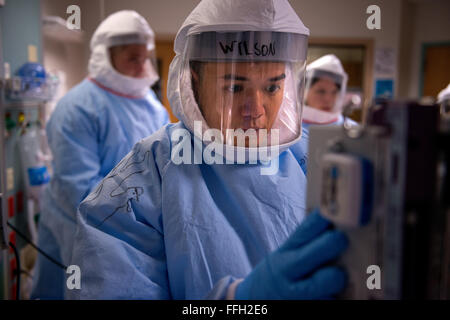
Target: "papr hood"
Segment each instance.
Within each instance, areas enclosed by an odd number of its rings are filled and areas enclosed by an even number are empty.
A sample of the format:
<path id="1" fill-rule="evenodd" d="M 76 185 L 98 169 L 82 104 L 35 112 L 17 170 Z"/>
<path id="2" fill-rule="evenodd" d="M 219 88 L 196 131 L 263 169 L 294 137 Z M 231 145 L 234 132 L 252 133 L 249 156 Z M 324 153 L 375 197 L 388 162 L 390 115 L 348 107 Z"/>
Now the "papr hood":
<path id="1" fill-rule="evenodd" d="M 231 0 L 203 0 L 197 6 L 189 15 L 179 30 L 175 39 L 174 50 L 176 54 L 170 66 L 168 84 L 168 97 L 174 114 L 192 131 L 192 118 L 203 119 L 199 110 L 192 110 L 195 106 L 189 103 L 182 103 L 180 91 L 180 86 L 181 72 L 183 65 L 183 56 L 188 36 L 192 34 L 210 31 L 269 31 L 295 33 L 309 36 L 309 30 L 303 23 L 290 5 L 287 0 L 247 0 L 243 1 Z"/>

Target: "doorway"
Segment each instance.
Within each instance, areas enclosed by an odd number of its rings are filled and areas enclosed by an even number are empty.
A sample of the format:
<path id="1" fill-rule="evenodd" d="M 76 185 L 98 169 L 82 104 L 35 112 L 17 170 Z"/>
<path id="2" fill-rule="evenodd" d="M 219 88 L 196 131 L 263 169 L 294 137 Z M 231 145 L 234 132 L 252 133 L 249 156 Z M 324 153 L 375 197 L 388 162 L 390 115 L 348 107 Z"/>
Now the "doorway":
<path id="1" fill-rule="evenodd" d="M 171 62 L 175 55 L 173 48 L 174 40 L 173 38 L 169 38 L 165 39 L 160 39 L 155 41 L 157 63 L 158 67 L 158 71 L 160 78 L 161 101 L 162 103 L 169 113 L 171 122 L 177 122 L 178 120 L 173 113 L 167 97 L 167 88 L 169 68 Z"/>
<path id="2" fill-rule="evenodd" d="M 419 91 L 421 96 L 427 96 L 436 97 L 440 91 L 446 87 L 450 82 L 450 42 L 446 42 L 444 43 L 426 43 L 422 45 L 421 75 L 420 78 Z"/>

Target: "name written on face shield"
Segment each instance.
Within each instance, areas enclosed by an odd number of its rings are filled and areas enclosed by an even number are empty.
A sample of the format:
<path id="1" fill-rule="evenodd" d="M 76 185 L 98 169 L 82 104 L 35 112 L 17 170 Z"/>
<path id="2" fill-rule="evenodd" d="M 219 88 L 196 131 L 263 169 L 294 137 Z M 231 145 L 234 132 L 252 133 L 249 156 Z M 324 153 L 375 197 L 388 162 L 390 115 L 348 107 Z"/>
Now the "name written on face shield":
<path id="1" fill-rule="evenodd" d="M 274 42 L 267 44 L 261 44 L 257 42 L 253 42 L 253 46 L 247 41 L 233 41 L 230 43 L 224 43 L 221 41 L 219 41 L 219 45 L 224 55 L 231 54 L 238 52 L 240 56 L 275 56 L 276 51 Z"/>

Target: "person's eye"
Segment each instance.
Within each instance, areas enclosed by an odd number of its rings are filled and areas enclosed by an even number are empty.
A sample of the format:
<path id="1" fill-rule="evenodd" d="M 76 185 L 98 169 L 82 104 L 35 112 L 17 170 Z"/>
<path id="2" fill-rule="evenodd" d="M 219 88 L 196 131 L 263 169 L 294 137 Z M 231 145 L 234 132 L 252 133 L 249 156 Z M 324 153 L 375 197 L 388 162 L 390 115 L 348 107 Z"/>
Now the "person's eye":
<path id="1" fill-rule="evenodd" d="M 317 90 L 317 93 L 320 95 L 325 95 L 326 94 L 325 90 Z"/>
<path id="2" fill-rule="evenodd" d="M 243 86 L 241 85 L 235 84 L 231 84 L 233 85 L 227 86 L 225 88 L 228 92 L 235 93 L 241 92 L 243 90 Z"/>
<path id="3" fill-rule="evenodd" d="M 271 85 L 267 87 L 266 86 L 266 91 L 271 94 L 273 94 L 277 92 L 281 88 L 280 85 L 272 84 L 274 85 Z"/>
<path id="4" fill-rule="evenodd" d="M 139 57 L 131 57 L 129 60 L 131 63 L 140 64 L 143 62 L 143 61 L 144 60 Z"/>

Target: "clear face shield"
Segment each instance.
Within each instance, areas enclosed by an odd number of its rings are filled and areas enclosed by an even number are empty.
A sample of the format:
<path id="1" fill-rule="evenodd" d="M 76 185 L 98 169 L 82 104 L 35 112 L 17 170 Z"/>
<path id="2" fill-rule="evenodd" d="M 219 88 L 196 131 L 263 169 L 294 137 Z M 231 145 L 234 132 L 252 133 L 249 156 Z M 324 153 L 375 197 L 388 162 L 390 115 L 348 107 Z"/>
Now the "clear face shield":
<path id="1" fill-rule="evenodd" d="M 121 46 L 129 46 L 127 47 L 122 47 L 129 51 L 124 54 L 125 63 L 124 68 L 128 68 L 138 70 L 141 72 L 136 72 L 136 78 L 147 78 L 156 79 L 155 82 L 159 77 L 156 72 L 157 68 L 155 46 L 153 40 L 148 36 L 141 34 L 125 34 L 123 35 L 115 36 L 107 39 L 107 48 L 111 48 Z M 112 65 L 111 56 L 109 56 L 111 65 Z"/>
<path id="2" fill-rule="evenodd" d="M 340 113 L 341 111 L 343 100 L 346 89 L 346 82 L 343 75 L 319 69 L 313 69 L 307 71 L 305 98 L 305 104 L 310 107 L 322 111 L 332 113 Z"/>
<path id="3" fill-rule="evenodd" d="M 301 122 L 304 76 L 307 46 L 307 36 L 293 33 L 248 31 L 246 32 L 206 32 L 188 36 L 180 78 L 180 89 L 184 104 L 187 100 L 195 104 L 199 111 L 193 113 L 204 129 L 215 129 L 220 132 L 222 144 L 247 148 L 288 144 L 301 136 Z"/>

